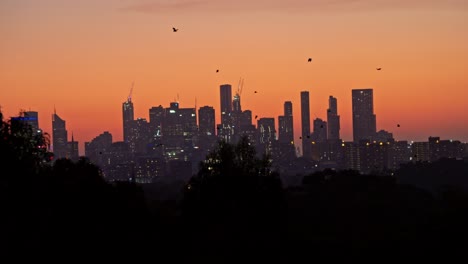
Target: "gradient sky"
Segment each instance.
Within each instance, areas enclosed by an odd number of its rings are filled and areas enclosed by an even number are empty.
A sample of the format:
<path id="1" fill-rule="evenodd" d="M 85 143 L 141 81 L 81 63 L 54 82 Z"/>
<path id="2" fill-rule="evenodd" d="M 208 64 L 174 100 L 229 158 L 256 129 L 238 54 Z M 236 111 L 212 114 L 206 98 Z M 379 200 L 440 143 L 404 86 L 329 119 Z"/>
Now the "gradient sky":
<path id="1" fill-rule="evenodd" d="M 296 139 L 300 132 L 300 91 L 310 91 L 311 120 L 317 117 L 325 119 L 330 94 L 338 99 L 338 111 L 341 117 L 341 135 L 344 140 L 352 140 L 351 90 L 357 88 L 374 88 L 374 110 L 377 117 L 377 128 L 392 132 L 397 140 L 427 141 L 429 136 L 468 141 L 468 0 L 263 0 L 98 0 L 1 0 L 0 5 L 0 104 L 6 117 L 16 116 L 21 109 L 39 111 L 39 126 L 51 134 L 51 116 L 55 108 L 59 116 L 66 120 L 67 129 L 80 143 L 80 154 L 84 154 L 83 144 L 105 131 L 112 133 L 114 141 L 122 140 L 122 104 L 127 98 L 133 80 L 135 84 L 132 97 L 135 108 L 135 116 L 149 119 L 148 108 L 160 105 L 168 107 L 170 102 L 178 100 L 181 107 L 214 106 L 219 123 L 219 84 L 232 83 L 234 94 L 240 77 L 245 78 L 241 96 L 243 109 L 249 109 L 260 117 L 276 117 L 282 114 L 284 101 L 292 101 Z M 172 26 L 181 29 L 173 34 Z M 306 63 L 309 57 L 313 58 L 313 63 Z"/>

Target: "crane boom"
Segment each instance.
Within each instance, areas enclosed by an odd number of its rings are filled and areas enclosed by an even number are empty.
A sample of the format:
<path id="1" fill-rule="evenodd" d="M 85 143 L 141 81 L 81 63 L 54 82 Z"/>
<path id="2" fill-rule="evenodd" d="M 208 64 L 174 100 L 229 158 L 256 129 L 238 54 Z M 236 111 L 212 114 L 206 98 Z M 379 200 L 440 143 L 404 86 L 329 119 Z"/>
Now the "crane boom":
<path id="1" fill-rule="evenodd" d="M 133 80 L 132 84 L 127 100 L 129 102 L 131 102 L 132 94 L 134 86 L 134 82 Z"/>

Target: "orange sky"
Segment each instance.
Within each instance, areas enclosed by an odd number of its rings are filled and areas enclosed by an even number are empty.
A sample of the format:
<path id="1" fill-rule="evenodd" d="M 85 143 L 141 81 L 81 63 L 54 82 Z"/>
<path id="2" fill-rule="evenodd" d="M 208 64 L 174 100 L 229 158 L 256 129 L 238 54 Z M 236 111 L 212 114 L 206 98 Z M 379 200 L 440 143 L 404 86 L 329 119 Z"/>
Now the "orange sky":
<path id="1" fill-rule="evenodd" d="M 329 95 L 336 96 L 341 120 L 341 135 L 344 140 L 352 140 L 351 113 L 351 88 L 373 88 L 377 128 L 392 131 L 396 139 L 425 141 L 430 136 L 468 141 L 468 33 L 468 2 L 464 0 L 422 0 L 414 1 L 392 0 L 248 0 L 141 0 L 79 0 L 2 0 L 0 6 L 0 104 L 6 117 L 17 115 L 21 109 L 39 111 L 40 127 L 51 133 L 51 115 L 55 107 L 59 116 L 66 120 L 67 129 L 80 143 L 80 154 L 84 154 L 82 145 L 106 130 L 113 134 L 114 141 L 122 140 L 122 106 L 134 81 L 133 99 L 136 117 L 148 118 L 149 107 L 161 105 L 166 107 L 178 97 L 182 108 L 208 105 L 215 107 L 219 120 L 219 84 L 232 83 L 234 92 L 240 77 L 245 78 L 241 105 L 260 117 L 276 117 L 282 114 L 284 101 L 292 101 L 296 136 L 300 134 L 300 91 L 310 91 L 311 118 L 325 118 Z M 173 34 L 173 25 L 181 30 Z M 308 56 L 313 58 L 313 63 L 307 63 Z"/>

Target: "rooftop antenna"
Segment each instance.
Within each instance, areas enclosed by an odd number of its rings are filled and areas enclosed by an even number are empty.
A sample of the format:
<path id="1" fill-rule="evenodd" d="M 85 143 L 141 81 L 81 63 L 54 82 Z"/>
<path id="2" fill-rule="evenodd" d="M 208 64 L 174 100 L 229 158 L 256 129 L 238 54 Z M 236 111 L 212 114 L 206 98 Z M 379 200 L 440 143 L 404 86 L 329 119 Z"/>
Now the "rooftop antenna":
<path id="1" fill-rule="evenodd" d="M 130 102 L 131 102 L 133 89 L 134 87 L 134 82 L 133 80 L 129 95 L 128 96 L 127 101 Z"/>

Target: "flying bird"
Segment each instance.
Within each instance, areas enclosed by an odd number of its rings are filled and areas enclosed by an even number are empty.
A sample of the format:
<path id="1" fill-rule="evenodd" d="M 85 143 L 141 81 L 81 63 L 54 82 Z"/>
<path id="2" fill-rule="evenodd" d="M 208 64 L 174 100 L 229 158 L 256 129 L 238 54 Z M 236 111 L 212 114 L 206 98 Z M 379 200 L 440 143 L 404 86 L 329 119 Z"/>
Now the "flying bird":
<path id="1" fill-rule="evenodd" d="M 258 117 L 258 115 L 256 115 L 255 118 L 256 120 Z"/>
<path id="2" fill-rule="evenodd" d="M 382 68 L 376 68 L 376 70 L 380 71 Z"/>
<path id="3" fill-rule="evenodd" d="M 177 32 L 179 30 L 177 28 L 173 27 L 172 28 L 173 32 Z"/>
<path id="4" fill-rule="evenodd" d="M 311 62 L 312 60 L 312 58 L 308 58 L 308 62 Z"/>
<path id="5" fill-rule="evenodd" d="M 397 127 L 400 127 L 400 124 L 397 124 Z"/>
<path id="6" fill-rule="evenodd" d="M 257 93 L 257 91 L 254 91 L 254 93 Z"/>
<path id="7" fill-rule="evenodd" d="M 217 69 L 216 71 L 218 74 L 219 70 L 219 69 Z"/>

